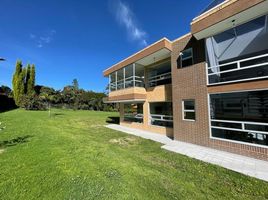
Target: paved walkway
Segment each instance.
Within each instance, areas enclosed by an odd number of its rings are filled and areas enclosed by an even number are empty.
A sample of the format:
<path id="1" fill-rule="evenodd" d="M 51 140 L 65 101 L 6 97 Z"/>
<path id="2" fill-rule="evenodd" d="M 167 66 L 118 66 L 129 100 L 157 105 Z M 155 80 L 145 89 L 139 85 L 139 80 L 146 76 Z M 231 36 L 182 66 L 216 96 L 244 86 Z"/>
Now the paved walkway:
<path id="1" fill-rule="evenodd" d="M 152 140 L 163 144 L 162 148 L 174 152 L 188 156 L 199 160 L 221 166 L 228 169 L 250 176 L 263 180 L 268 181 L 268 162 L 260 160 L 255 159 L 248 157 L 226 152 L 213 149 L 201 146 L 173 140 L 165 136 L 150 132 L 131 128 L 113 124 L 111 124 L 106 126 L 106 127 L 133 135 Z"/>

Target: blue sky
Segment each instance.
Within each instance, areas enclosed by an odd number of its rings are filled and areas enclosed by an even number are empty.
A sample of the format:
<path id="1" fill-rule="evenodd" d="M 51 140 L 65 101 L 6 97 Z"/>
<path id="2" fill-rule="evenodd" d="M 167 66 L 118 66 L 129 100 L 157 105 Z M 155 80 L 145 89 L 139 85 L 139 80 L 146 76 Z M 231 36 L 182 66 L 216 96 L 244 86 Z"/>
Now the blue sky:
<path id="1" fill-rule="evenodd" d="M 1 21 L 0 30 L 0 56 L 8 60 L 4 62 L 0 62 L 0 85 L 6 85 L 11 86 L 11 82 L 16 60 L 21 59 L 23 64 L 32 63 L 36 65 L 36 79 L 37 84 L 53 87 L 56 89 L 61 89 L 66 85 L 70 84 L 74 78 L 78 79 L 80 87 L 88 90 L 103 91 L 108 82 L 108 80 L 102 76 L 102 71 L 112 65 L 163 37 L 173 40 L 190 31 L 190 21 L 209 4 L 211 0 L 136 0 L 45 0 L 1 0 L 1 8 L 0 17 Z"/>

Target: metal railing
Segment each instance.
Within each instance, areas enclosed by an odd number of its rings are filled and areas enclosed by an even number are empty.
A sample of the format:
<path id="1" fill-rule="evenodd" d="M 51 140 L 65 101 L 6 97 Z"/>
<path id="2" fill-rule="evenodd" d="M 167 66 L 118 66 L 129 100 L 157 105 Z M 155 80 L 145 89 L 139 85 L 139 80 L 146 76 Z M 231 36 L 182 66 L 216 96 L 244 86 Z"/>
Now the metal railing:
<path id="1" fill-rule="evenodd" d="M 144 78 L 143 78 L 139 76 L 130 76 L 132 77 L 128 77 L 124 79 L 118 80 L 117 82 L 113 82 L 109 84 L 110 91 L 113 91 L 127 88 L 134 87 L 144 87 Z"/>
<path id="2" fill-rule="evenodd" d="M 125 113 L 124 116 L 124 121 L 136 122 L 141 123 L 143 122 L 143 114 L 139 113 L 135 114 L 131 113 Z"/>
<path id="3" fill-rule="evenodd" d="M 207 67 L 208 76 L 208 80 L 210 76 L 216 75 L 220 76 L 220 75 L 232 72 L 237 72 L 237 71 L 249 69 L 256 68 L 264 66 L 268 66 L 268 54 L 264 54 L 262 55 L 256 56 L 243 59 L 227 63 L 218 65 L 217 66 Z M 211 83 L 208 81 L 208 83 L 209 85 L 226 83 L 231 82 L 238 82 L 238 81 L 254 79 L 265 78 L 261 76 L 257 77 L 255 77 L 244 79 L 239 79 L 239 76 L 237 80 L 224 81 L 215 83 Z M 227 69 L 223 69 L 224 66 Z"/>
<path id="4" fill-rule="evenodd" d="M 150 115 L 150 119 L 151 125 L 161 126 L 166 127 L 168 127 L 172 128 L 173 126 L 173 116 L 169 115 L 152 114 L 151 114 Z"/>
<path id="5" fill-rule="evenodd" d="M 168 73 L 164 73 L 159 75 L 153 76 L 148 78 L 148 84 L 150 87 L 158 85 L 158 82 L 171 79 L 172 75 L 171 77 L 171 72 L 166 72 Z"/>
<path id="6" fill-rule="evenodd" d="M 155 114 L 151 114 L 150 116 L 151 120 L 165 121 L 172 122 L 173 122 L 173 116 L 171 115 L 165 115 Z"/>

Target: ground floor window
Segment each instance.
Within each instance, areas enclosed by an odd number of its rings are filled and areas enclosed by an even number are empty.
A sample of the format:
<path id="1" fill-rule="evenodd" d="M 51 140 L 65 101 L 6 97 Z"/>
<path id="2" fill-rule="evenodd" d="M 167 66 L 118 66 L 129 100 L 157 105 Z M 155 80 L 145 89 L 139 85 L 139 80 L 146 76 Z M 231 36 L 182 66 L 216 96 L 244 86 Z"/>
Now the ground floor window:
<path id="1" fill-rule="evenodd" d="M 172 107 L 172 103 L 170 102 L 156 102 L 154 103 L 149 103 L 150 109 L 150 121 L 151 125 L 154 125 L 168 127 L 172 128 L 173 126 L 173 120 Z"/>
<path id="2" fill-rule="evenodd" d="M 196 116 L 195 113 L 195 101 L 193 100 L 183 100 L 182 104 L 183 110 L 183 120 L 195 121 Z"/>
<path id="3" fill-rule="evenodd" d="M 212 137 L 243 142 L 256 144 L 261 145 L 268 146 L 268 90 L 263 90 L 259 91 L 255 91 L 237 92 L 232 93 L 210 94 L 210 107 L 211 127 L 211 131 Z"/>
<path id="4" fill-rule="evenodd" d="M 129 104 L 124 104 L 124 121 L 131 122 L 143 123 L 143 103 L 127 103 Z"/>

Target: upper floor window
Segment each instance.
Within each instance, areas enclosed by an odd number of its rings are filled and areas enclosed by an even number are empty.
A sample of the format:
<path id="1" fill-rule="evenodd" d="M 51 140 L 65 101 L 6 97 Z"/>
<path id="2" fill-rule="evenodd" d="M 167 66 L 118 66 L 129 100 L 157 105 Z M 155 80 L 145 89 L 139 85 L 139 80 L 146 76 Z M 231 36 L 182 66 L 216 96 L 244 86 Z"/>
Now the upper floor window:
<path id="1" fill-rule="evenodd" d="M 148 87 L 154 87 L 160 85 L 170 84 L 171 82 L 171 64 L 170 60 L 163 62 L 157 65 L 154 65 L 150 67 L 148 67 L 148 74 L 147 72 L 148 78 Z"/>
<path id="2" fill-rule="evenodd" d="M 181 67 L 185 67 L 193 65 L 193 52 L 192 48 L 188 48 L 190 49 L 187 49 L 181 52 L 180 57 L 181 55 Z"/>
<path id="3" fill-rule="evenodd" d="M 114 72 L 109 75 L 109 92 L 114 91 L 132 87 L 144 87 L 144 66 L 135 63 L 118 70 Z"/>
<path id="4" fill-rule="evenodd" d="M 227 83 L 264 78 L 268 78 L 268 31 L 267 27 L 268 23 L 267 16 L 263 16 L 246 23 L 230 29 L 206 39 L 206 49 L 208 68 L 208 83 L 211 84 Z"/>

